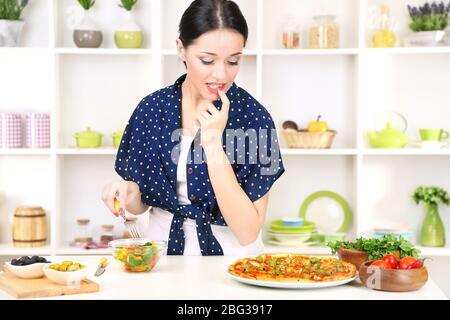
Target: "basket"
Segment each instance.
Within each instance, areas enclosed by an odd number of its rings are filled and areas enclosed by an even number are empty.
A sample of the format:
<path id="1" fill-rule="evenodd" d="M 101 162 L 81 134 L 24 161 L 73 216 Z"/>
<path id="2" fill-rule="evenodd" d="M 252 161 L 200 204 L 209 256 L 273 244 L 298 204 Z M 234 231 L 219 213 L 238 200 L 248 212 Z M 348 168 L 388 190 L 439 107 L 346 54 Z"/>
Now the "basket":
<path id="1" fill-rule="evenodd" d="M 289 148 L 304 148 L 313 149 L 330 148 L 334 138 L 337 132 L 334 130 L 330 130 L 323 132 L 310 132 L 305 129 L 295 131 L 291 129 L 288 129 L 283 131 L 284 138 Z"/>

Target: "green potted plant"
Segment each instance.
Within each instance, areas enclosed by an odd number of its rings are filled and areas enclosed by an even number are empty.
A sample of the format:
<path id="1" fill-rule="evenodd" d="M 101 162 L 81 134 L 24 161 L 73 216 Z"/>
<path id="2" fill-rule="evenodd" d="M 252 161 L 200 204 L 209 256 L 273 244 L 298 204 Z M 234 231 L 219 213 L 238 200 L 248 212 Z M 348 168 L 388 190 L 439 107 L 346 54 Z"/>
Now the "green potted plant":
<path id="1" fill-rule="evenodd" d="M 79 3 L 84 10 L 84 14 L 80 24 L 76 26 L 73 32 L 73 40 L 77 47 L 82 48 L 98 48 L 102 44 L 103 36 L 102 32 L 93 20 L 90 14 L 90 9 L 95 5 L 95 0 L 78 0 Z"/>
<path id="2" fill-rule="evenodd" d="M 425 246 L 445 246 L 445 231 L 438 209 L 439 203 L 450 205 L 450 200 L 448 194 L 444 189 L 437 187 L 427 187 L 419 186 L 412 195 L 414 201 L 416 204 L 423 203 L 427 211 L 424 221 L 422 225 L 420 239 L 421 237 L 421 244 Z"/>
<path id="3" fill-rule="evenodd" d="M 448 24 L 448 16 L 450 9 L 450 3 L 446 4 L 442 1 L 438 3 L 434 2 L 430 4 L 428 2 L 421 6 L 416 7 L 408 5 L 407 7 L 411 21 L 409 24 L 410 31 L 414 31 L 406 37 L 404 42 L 406 46 L 435 46 L 450 45 L 449 35 L 445 30 Z"/>
<path id="4" fill-rule="evenodd" d="M 124 14 L 125 18 L 122 24 L 115 32 L 114 37 L 115 43 L 118 48 L 140 48 L 143 43 L 143 33 L 141 28 L 137 24 L 132 14 L 132 9 L 137 2 L 137 0 L 121 0 L 121 3 L 117 5 L 125 10 Z"/>
<path id="5" fill-rule="evenodd" d="M 21 18 L 21 15 L 28 3 L 28 0 L 0 0 L 0 46 L 7 47 L 13 47 L 18 46 L 19 41 L 22 30 L 25 23 Z"/>

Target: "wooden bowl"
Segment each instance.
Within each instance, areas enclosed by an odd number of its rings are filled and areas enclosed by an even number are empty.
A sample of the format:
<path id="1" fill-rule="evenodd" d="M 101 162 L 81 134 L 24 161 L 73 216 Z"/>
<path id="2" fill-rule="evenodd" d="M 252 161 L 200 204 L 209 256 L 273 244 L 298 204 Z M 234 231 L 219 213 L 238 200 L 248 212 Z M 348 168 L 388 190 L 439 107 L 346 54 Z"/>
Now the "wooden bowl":
<path id="1" fill-rule="evenodd" d="M 368 253 L 365 251 L 356 250 L 341 248 L 340 247 L 337 251 L 339 259 L 347 262 L 351 263 L 356 266 L 356 267 L 358 271 L 361 265 L 361 264 L 367 261 L 368 261 Z"/>
<path id="2" fill-rule="evenodd" d="M 395 269 L 387 269 L 375 267 L 370 267 L 370 264 L 374 261 L 367 261 L 360 266 L 359 271 L 359 276 L 362 283 L 368 288 L 376 290 L 400 292 L 413 291 L 422 287 L 428 281 L 428 271 L 425 267 L 407 270 Z"/>

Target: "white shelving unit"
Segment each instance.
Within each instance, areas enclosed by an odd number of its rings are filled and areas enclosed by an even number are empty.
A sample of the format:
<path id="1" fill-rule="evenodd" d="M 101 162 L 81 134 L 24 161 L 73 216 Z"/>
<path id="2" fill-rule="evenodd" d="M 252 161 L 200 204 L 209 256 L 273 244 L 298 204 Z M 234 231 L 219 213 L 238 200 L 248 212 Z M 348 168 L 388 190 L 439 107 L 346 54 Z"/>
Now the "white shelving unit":
<path id="1" fill-rule="evenodd" d="M 280 138 L 286 171 L 271 193 L 267 221 L 297 214 L 301 204 L 308 195 L 319 190 L 331 190 L 343 196 L 350 204 L 354 217 L 348 238 L 369 234 L 374 227 L 385 222 L 407 222 L 418 232 L 425 210 L 413 204 L 410 196 L 418 185 L 434 184 L 450 190 L 450 149 L 427 150 L 411 147 L 418 137 L 417 128 L 429 126 L 450 129 L 450 48 L 411 48 L 371 49 L 367 17 L 378 1 L 374 0 L 237 0 L 248 22 L 250 36 L 244 52 L 244 59 L 236 83 L 251 93 L 270 111 L 278 129 L 284 120 L 293 120 L 303 126 L 320 114 L 337 133 L 332 149 L 325 150 L 287 149 L 280 131 Z M 101 223 L 115 223 L 118 236 L 123 231 L 121 223 L 108 212 L 101 200 L 101 189 L 108 180 L 118 178 L 114 171 L 116 149 L 112 147 L 112 132 L 123 129 L 136 105 L 144 96 L 175 81 L 186 70 L 174 51 L 179 19 L 191 0 L 140 0 L 134 9 L 137 20 L 146 34 L 143 49 L 116 49 L 113 42 L 113 32 L 120 23 L 123 11 L 112 1 L 98 0 L 91 13 L 103 30 L 104 42 L 99 49 L 77 49 L 71 38 L 70 22 L 80 7 L 75 0 L 35 0 L 30 2 L 23 16 L 26 22 L 21 48 L 0 48 L 0 112 L 49 112 L 51 116 L 51 148 L 39 150 L 25 149 L 0 149 L 0 255 L 41 254 L 96 254 L 110 252 L 106 250 L 83 250 L 69 247 L 77 218 L 91 218 L 91 233 L 99 236 Z M 13 248 L 11 241 L 11 224 L 15 207 L 24 204 L 37 204 L 45 208 L 49 218 L 49 246 L 30 250 Z M 384 110 L 393 110 L 403 113 L 408 120 L 407 134 L 411 143 L 404 149 L 369 149 L 366 136 L 375 114 Z M 312 22 L 311 17 L 322 9 L 336 13 L 340 27 L 340 48 L 329 50 L 306 49 L 307 28 Z M 288 16 L 296 16 L 301 27 L 301 49 L 287 50 L 282 48 L 279 39 L 282 26 Z M 104 133 L 104 147 L 97 149 L 76 149 L 73 134 L 88 127 Z M 407 14 L 403 2 L 388 0 L 398 27 L 396 31 L 399 38 L 407 31 Z M 329 254 L 328 248 L 267 248 L 271 251 L 288 251 L 309 254 Z M 450 257 L 450 247 L 440 248 L 421 248 L 424 255 Z M 446 228 L 450 232 L 449 208 L 442 207 L 440 211 Z M 146 215 L 138 220 L 145 227 Z"/>

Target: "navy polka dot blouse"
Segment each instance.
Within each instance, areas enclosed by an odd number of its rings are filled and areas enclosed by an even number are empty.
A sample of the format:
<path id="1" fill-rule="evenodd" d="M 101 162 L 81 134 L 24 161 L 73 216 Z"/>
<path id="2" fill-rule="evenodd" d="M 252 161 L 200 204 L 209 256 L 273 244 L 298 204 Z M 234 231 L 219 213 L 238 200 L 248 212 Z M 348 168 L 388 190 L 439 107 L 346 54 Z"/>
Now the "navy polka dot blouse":
<path id="1" fill-rule="evenodd" d="M 185 78 L 186 73 L 172 85 L 154 92 L 142 99 L 134 111 L 125 129 L 115 162 L 115 170 L 125 180 L 133 181 L 139 185 L 143 203 L 169 211 L 173 214 L 169 237 L 167 255 L 182 255 L 184 248 L 183 222 L 188 218 L 195 219 L 199 243 L 202 255 L 223 255 L 222 248 L 212 233 L 211 224 L 227 226 L 219 209 L 207 171 L 207 160 L 200 145 L 201 137 L 201 130 L 197 131 L 186 163 L 188 194 L 191 204 L 183 205 L 178 203 L 176 189 L 177 167 L 180 149 L 181 109 L 181 85 Z M 240 185 L 253 203 L 268 192 L 273 184 L 285 171 L 279 148 L 275 125 L 268 111 L 247 92 L 233 83 L 226 94 L 230 101 L 230 106 L 227 124 L 223 134 L 223 146 Z M 217 109 L 221 110 L 221 101 L 213 102 Z"/>

